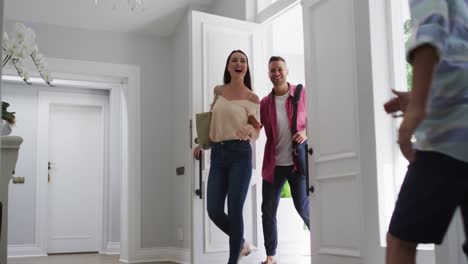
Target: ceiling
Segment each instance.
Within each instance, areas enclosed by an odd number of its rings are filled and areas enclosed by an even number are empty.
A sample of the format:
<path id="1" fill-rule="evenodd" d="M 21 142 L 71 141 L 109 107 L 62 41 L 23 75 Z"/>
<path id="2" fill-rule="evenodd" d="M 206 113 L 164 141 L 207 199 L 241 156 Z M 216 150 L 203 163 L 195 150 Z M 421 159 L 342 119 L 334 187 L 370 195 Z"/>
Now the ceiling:
<path id="1" fill-rule="evenodd" d="M 173 32 L 175 27 L 180 20 L 189 5 L 201 8 L 208 8 L 215 0 L 143 0 L 143 10 L 136 10 L 132 13 L 129 8 L 128 0 L 98 0 L 98 5 L 95 5 L 95 0 L 5 0 L 4 17 L 9 20 L 36 23 L 57 25 L 68 27 L 92 30 L 100 30 L 118 32 L 133 33 L 149 35 L 168 36 Z"/>

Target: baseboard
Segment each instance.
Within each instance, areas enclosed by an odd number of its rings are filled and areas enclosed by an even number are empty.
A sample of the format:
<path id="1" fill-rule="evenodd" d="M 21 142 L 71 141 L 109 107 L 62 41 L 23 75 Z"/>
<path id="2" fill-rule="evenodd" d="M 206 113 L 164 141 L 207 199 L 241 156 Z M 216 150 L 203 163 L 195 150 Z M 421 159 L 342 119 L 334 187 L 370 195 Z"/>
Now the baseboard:
<path id="1" fill-rule="evenodd" d="M 169 247 L 162 248 L 140 249 L 135 260 L 130 263 L 160 262 L 165 261 L 178 263 L 183 264 L 190 264 L 190 250 L 181 248 Z M 11 258 L 28 257 L 47 256 L 47 254 L 44 254 L 37 245 L 31 244 L 33 245 L 16 245 L 8 246 L 8 257 Z M 120 242 L 109 242 L 106 249 L 102 254 L 114 255 L 118 255 L 120 251 Z"/>
<path id="2" fill-rule="evenodd" d="M 172 248 L 170 249 L 171 257 L 170 255 L 169 261 L 170 261 L 182 264 L 189 264 L 191 260 L 191 258 L 190 249 L 176 248 Z"/>
<path id="3" fill-rule="evenodd" d="M 120 242 L 109 242 L 104 250 L 105 251 L 100 252 L 101 254 L 112 255 L 119 255 L 120 253 Z"/>
<path id="4" fill-rule="evenodd" d="M 163 248 L 159 248 L 141 249 L 138 251 L 136 259 L 130 263 L 160 262 L 167 261 L 183 264 L 190 264 L 190 250 L 186 249 L 171 247 L 165 247 Z"/>
<path id="5" fill-rule="evenodd" d="M 9 245 L 8 248 L 8 256 L 9 258 L 22 257 L 33 257 L 42 256 L 46 256 L 48 255 L 43 252 L 42 252 L 40 248 L 35 244 L 32 244 L 28 245 Z"/>

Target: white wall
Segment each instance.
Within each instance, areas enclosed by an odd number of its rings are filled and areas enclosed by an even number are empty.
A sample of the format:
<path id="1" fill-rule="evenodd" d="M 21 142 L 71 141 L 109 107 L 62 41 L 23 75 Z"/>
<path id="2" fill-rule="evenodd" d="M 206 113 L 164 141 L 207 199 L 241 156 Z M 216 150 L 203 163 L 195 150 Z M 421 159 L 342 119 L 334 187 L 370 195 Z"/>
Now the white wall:
<path id="1" fill-rule="evenodd" d="M 214 1 L 213 12 L 213 14 L 241 20 L 247 20 L 246 3 L 247 2 L 256 2 L 252 0 L 233 1 L 231 0 L 216 0 L 218 1 Z"/>
<path id="2" fill-rule="evenodd" d="M 0 0 L 0 28 L 2 31 L 3 33 L 3 13 L 4 1 L 2 0 Z M 1 101 L 1 93 L 2 89 L 1 88 L 1 83 L 0 86 L 0 103 Z M 2 50 L 0 50 L 0 55 L 2 54 Z M 0 67 L 0 75 L 2 71 L 2 70 Z"/>
<path id="3" fill-rule="evenodd" d="M 9 199 L 10 203 L 9 210 L 8 245 L 22 245 L 35 244 L 35 222 L 36 216 L 35 212 L 36 176 L 36 146 L 37 117 L 37 88 L 25 89 L 21 86 L 2 83 L 2 99 L 11 103 L 10 110 L 16 112 L 18 123 L 14 128 L 13 135 L 19 135 L 23 137 L 24 143 L 21 147 L 19 153 L 16 171 L 16 176 L 26 176 L 26 181 L 24 185 L 10 185 L 9 190 Z M 24 163 L 24 169 L 20 169 Z M 31 163 L 31 167 L 26 165 Z"/>
<path id="4" fill-rule="evenodd" d="M 165 247 L 170 246 L 172 213 L 170 197 L 172 184 L 170 177 L 172 170 L 170 166 L 172 159 L 172 150 L 171 117 L 168 113 L 171 106 L 171 84 L 172 50 L 169 38 L 150 37 L 107 32 L 82 30 L 50 25 L 24 23 L 29 27 L 33 28 L 37 35 L 37 40 L 40 50 L 48 57 L 122 64 L 140 65 L 141 77 L 141 152 L 141 248 Z M 12 21 L 7 21 L 5 29 L 10 32 L 13 26 Z M 112 240 L 121 238 L 115 236 Z"/>
<path id="5" fill-rule="evenodd" d="M 174 203 L 173 222 L 173 245 L 176 247 L 190 249 L 191 217 L 191 200 L 192 196 L 191 177 L 189 170 L 192 160 L 190 154 L 191 154 L 189 132 L 190 106 L 189 102 L 190 100 L 189 90 L 190 84 L 190 46 L 189 26 L 187 16 L 178 25 L 172 40 L 174 49 L 173 56 L 173 69 L 174 73 L 172 94 L 173 98 L 172 109 L 173 116 L 172 129 L 175 140 L 173 146 L 173 165 L 172 171 L 174 186 L 172 195 Z M 175 167 L 184 166 L 186 171 L 185 175 L 176 176 Z M 181 242 L 178 238 L 177 228 L 181 228 L 185 236 Z"/>

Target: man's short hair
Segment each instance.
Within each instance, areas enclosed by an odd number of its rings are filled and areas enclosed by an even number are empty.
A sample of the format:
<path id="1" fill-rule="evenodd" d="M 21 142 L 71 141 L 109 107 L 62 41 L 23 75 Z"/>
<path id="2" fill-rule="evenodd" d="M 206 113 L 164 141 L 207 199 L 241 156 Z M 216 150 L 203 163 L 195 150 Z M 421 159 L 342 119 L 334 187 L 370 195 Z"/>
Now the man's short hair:
<path id="1" fill-rule="evenodd" d="M 285 63 L 286 65 L 286 63 L 285 59 L 280 56 L 274 56 L 270 57 L 268 65 L 269 64 L 272 62 L 277 61 L 281 61 Z"/>

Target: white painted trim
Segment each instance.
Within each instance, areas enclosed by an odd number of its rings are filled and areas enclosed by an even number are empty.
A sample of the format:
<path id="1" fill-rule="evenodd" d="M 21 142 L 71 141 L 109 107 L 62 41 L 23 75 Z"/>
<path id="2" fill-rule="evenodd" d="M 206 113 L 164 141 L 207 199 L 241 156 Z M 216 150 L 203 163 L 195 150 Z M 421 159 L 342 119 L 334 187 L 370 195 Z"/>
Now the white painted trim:
<path id="1" fill-rule="evenodd" d="M 114 75 L 110 76 L 111 75 L 102 76 L 95 74 L 86 74 L 72 73 L 60 70 L 54 70 L 53 75 L 53 79 L 52 84 L 55 85 L 55 81 L 59 79 L 78 81 L 88 81 L 106 83 L 122 83 L 122 81 L 125 81 L 125 78 L 119 77 L 118 75 Z M 7 76 L 14 79 L 24 83 L 24 81 L 18 77 L 17 71 L 13 68 L 8 67 L 3 69 L 2 75 Z M 37 80 L 38 84 L 42 84 L 46 85 L 43 80 L 37 72 L 31 72 L 30 78 L 31 79 L 27 81 L 33 80 Z"/>
<path id="2" fill-rule="evenodd" d="M 332 247 L 323 247 L 318 250 L 319 254 L 333 255 L 338 256 L 352 257 L 356 258 L 360 258 L 361 256 L 361 254 L 359 250 L 353 249 L 348 249 Z"/>
<path id="3" fill-rule="evenodd" d="M 37 244 L 30 244 L 26 245 L 9 245 L 8 248 L 8 258 L 30 257 L 37 257 L 46 256 Z"/>
<path id="4" fill-rule="evenodd" d="M 358 156 L 356 152 L 346 152 L 342 153 L 330 154 L 324 155 L 320 155 L 318 152 L 315 156 L 316 158 L 315 163 L 321 163 L 334 161 L 344 159 L 357 158 Z"/>
<path id="5" fill-rule="evenodd" d="M 347 178 L 357 178 L 359 174 L 358 172 L 352 172 L 348 173 L 340 174 L 329 175 L 325 175 L 318 177 L 317 177 L 314 179 L 318 182 L 323 181 L 340 179 Z"/>
<path id="6" fill-rule="evenodd" d="M 100 254 L 111 255 L 119 255 L 120 253 L 120 242 L 108 242 L 104 250 L 100 252 Z"/>
<path id="7" fill-rule="evenodd" d="M 82 80 L 78 81 L 77 80 L 61 79 L 53 79 L 53 86 L 67 87 L 80 88 L 91 89 L 95 89 L 110 90 L 119 87 L 122 83 L 103 82 L 93 81 L 86 81 Z M 19 83 L 25 83 L 19 76 L 2 75 L 2 79 L 3 81 Z M 43 80 L 39 78 L 32 77 L 27 81 L 33 84 L 47 86 L 47 84 L 43 82 Z"/>
<path id="8" fill-rule="evenodd" d="M 170 255 L 171 253 L 169 260 L 170 261 L 182 264 L 189 264 L 190 262 L 191 255 L 190 253 L 190 249 L 176 248 L 171 248 L 170 251 Z"/>
<path id="9" fill-rule="evenodd" d="M 300 0 L 279 0 L 267 7 L 257 14 L 255 18 L 255 22 L 260 24 L 267 23 L 288 10 L 294 6 L 300 3 Z M 258 9 L 258 4 L 257 7 Z"/>
<path id="10" fill-rule="evenodd" d="M 97 80 L 96 76 L 107 76 L 110 78 L 121 80 L 122 85 L 120 97 L 122 110 L 128 110 L 126 115 L 121 114 L 129 119 L 121 123 L 122 131 L 122 148 L 121 203 L 121 252 L 120 256 L 121 260 L 126 262 L 131 261 L 136 257 L 137 251 L 140 246 L 140 185 L 141 169 L 140 165 L 141 155 L 141 141 L 140 90 L 140 67 L 135 65 L 113 64 L 107 63 L 60 59 L 48 58 L 49 68 L 56 78 L 66 77 L 71 75 L 76 76 L 82 76 L 77 79 L 86 80 L 83 76 L 90 76 L 90 80 Z M 36 227 L 36 238 L 38 246 L 42 243 L 43 237 L 38 236 L 38 230 Z M 37 220 L 35 221 L 40 222 L 39 215 L 36 215 Z"/>
<path id="11" fill-rule="evenodd" d="M 139 250 L 135 261 L 129 262 L 124 263 L 137 263 L 158 262 L 172 262 L 184 264 L 190 264 L 190 250 L 186 249 L 171 247 L 160 247 L 162 248 L 157 248 L 141 249 Z"/>

